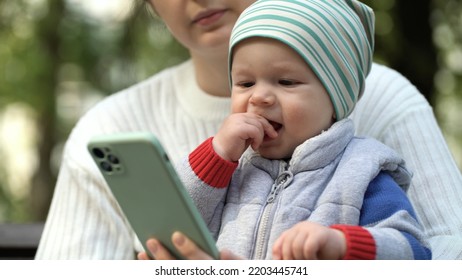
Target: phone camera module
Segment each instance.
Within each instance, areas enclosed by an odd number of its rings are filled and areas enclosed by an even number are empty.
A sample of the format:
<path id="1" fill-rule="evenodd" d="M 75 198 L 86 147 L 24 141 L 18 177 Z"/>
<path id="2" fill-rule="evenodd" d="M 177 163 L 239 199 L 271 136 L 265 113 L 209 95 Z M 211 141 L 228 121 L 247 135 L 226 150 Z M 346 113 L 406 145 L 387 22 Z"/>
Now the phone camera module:
<path id="1" fill-rule="evenodd" d="M 101 168 L 105 171 L 107 172 L 111 172 L 113 171 L 113 167 L 112 166 L 109 162 L 105 161 L 102 161 L 100 164 Z"/>
<path id="2" fill-rule="evenodd" d="M 93 155 L 97 156 L 96 157 L 101 159 L 105 157 L 105 154 L 103 150 L 99 148 L 93 148 L 92 151 Z"/>
<path id="3" fill-rule="evenodd" d="M 110 154 L 107 157 L 108 161 L 114 164 L 119 164 L 120 162 L 119 158 L 114 155 Z"/>

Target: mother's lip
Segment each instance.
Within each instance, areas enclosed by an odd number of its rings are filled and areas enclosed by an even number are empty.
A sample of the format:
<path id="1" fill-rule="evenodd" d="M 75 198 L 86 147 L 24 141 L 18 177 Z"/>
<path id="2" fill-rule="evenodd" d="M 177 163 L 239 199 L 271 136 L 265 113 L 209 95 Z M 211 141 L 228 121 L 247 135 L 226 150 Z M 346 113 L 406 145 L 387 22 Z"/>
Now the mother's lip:
<path id="1" fill-rule="evenodd" d="M 212 18 L 210 17 L 216 16 L 225 12 L 227 10 L 225 9 L 208 9 L 210 10 L 206 10 L 199 13 L 193 18 L 192 22 L 195 23 L 206 20 L 208 18 Z"/>

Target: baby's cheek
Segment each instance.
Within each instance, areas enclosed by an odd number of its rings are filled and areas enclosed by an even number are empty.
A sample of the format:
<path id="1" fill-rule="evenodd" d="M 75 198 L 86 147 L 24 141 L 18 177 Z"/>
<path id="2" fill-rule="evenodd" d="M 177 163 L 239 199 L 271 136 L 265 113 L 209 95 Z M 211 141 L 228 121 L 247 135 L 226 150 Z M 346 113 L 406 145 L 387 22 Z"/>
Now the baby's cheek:
<path id="1" fill-rule="evenodd" d="M 243 113 L 247 112 L 247 103 L 240 100 L 234 100 L 233 98 L 231 108 L 231 113 Z"/>

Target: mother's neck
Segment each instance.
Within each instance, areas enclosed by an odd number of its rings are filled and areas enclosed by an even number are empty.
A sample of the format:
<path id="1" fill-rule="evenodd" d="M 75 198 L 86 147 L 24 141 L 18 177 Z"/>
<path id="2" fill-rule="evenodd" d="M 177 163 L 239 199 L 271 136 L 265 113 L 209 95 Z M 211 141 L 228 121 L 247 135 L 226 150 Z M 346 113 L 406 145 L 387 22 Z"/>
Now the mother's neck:
<path id="1" fill-rule="evenodd" d="M 227 55 L 224 56 L 219 54 L 215 55 L 211 54 L 203 55 L 197 55 L 191 54 L 192 60 L 195 68 L 196 76 L 196 80 L 200 88 L 207 93 L 211 95 L 222 97 L 230 97 L 230 91 L 228 77 L 228 66 Z"/>

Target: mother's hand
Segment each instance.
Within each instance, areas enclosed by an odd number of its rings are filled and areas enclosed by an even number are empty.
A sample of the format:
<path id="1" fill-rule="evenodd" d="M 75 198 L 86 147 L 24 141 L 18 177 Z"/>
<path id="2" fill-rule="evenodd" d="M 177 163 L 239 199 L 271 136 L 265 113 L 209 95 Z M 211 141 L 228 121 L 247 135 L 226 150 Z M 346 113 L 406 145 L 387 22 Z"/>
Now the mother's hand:
<path id="1" fill-rule="evenodd" d="M 172 236 L 172 241 L 176 248 L 186 259 L 193 260 L 209 260 L 214 259 L 204 252 L 192 241 L 183 234 L 179 232 L 175 232 Z M 176 258 L 170 254 L 168 250 L 156 239 L 149 239 L 146 243 L 147 247 L 156 260 L 175 260 Z M 220 260 L 234 260 L 241 259 L 232 253 L 226 250 L 222 250 L 220 253 Z M 138 259 L 143 260 L 149 260 L 150 258 L 146 252 L 140 252 L 138 255 Z"/>

